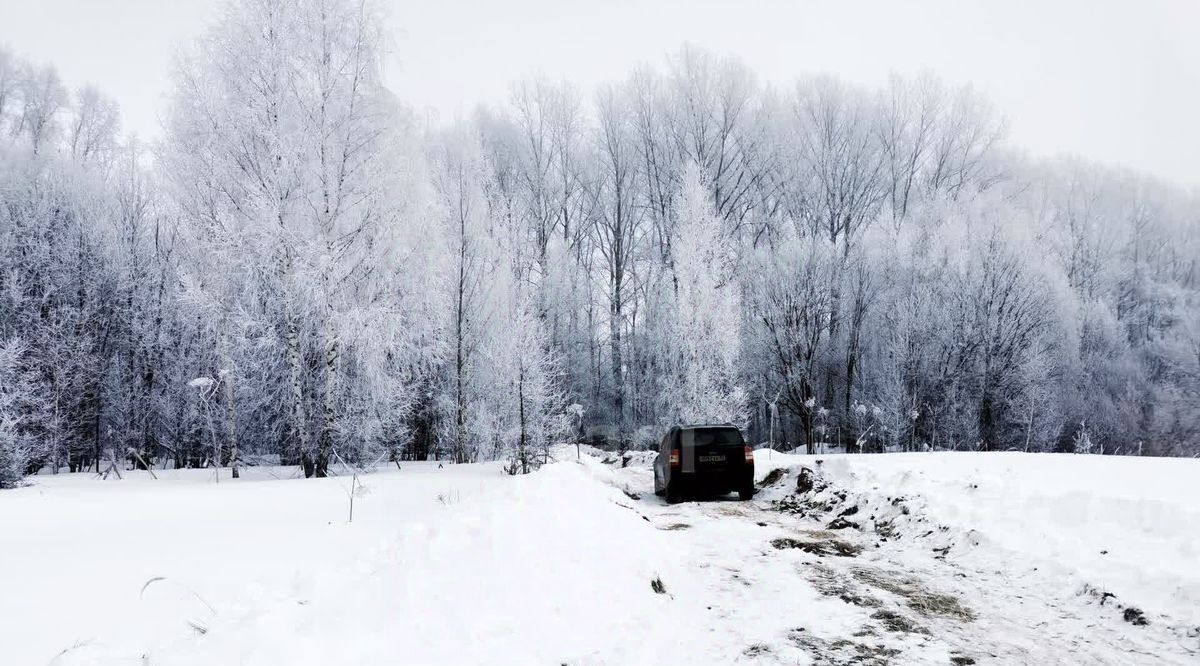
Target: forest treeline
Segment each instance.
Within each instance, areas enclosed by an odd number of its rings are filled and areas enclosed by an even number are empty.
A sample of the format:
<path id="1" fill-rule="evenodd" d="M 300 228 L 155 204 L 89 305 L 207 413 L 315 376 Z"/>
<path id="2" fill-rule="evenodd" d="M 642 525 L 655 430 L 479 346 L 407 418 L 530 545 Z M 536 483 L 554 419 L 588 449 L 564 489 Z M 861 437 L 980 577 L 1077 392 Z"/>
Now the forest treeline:
<path id="1" fill-rule="evenodd" d="M 82 471 L 110 464 L 197 466 L 271 455 L 321 476 L 338 457 L 351 462 L 393 458 L 505 459 L 514 473 L 537 465 L 551 443 L 584 438 L 622 448 L 653 443 L 668 424 L 684 421 L 735 422 L 756 441 L 791 447 L 836 442 L 849 450 L 1006 449 L 1162 455 L 1200 454 L 1200 204 L 1198 195 L 1149 176 L 1069 158 L 1034 161 L 1007 142 L 1002 116 L 977 92 L 924 75 L 866 90 L 824 75 L 768 87 L 737 60 L 687 46 L 594 92 L 538 77 L 516 82 L 507 103 L 447 121 L 416 113 L 383 83 L 384 25 L 369 3 L 347 0 L 237 0 L 175 61 L 161 139 L 148 146 L 122 133 L 117 105 L 94 87 L 67 90 L 54 70 L 0 50 L 0 485 L 39 469 Z"/>

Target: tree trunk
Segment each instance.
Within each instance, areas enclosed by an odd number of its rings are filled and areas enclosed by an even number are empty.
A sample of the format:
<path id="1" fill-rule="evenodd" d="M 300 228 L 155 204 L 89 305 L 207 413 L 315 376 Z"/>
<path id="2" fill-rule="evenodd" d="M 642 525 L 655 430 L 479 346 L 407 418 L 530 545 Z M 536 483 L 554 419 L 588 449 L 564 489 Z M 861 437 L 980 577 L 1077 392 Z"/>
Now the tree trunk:
<path id="1" fill-rule="evenodd" d="M 230 463 L 233 479 L 240 478 L 238 463 L 238 441 L 236 425 L 236 411 L 234 395 L 234 374 L 226 345 L 223 345 L 223 367 L 224 372 L 223 383 L 226 412 L 227 441 L 230 453 Z"/>
<path id="2" fill-rule="evenodd" d="M 834 410 L 836 391 L 836 374 L 834 361 L 835 351 L 841 326 L 840 315 L 840 309 L 842 296 L 841 283 L 843 266 L 839 264 L 835 270 L 830 283 L 830 306 L 828 328 L 830 355 L 829 362 L 826 366 L 823 406 Z"/>
<path id="3" fill-rule="evenodd" d="M 990 393 L 986 390 L 981 398 L 978 409 L 978 421 L 980 440 L 980 447 L 982 451 L 988 451 L 993 449 L 994 424 L 993 403 Z"/>
<path id="4" fill-rule="evenodd" d="M 619 444 L 620 449 L 624 450 L 625 445 L 624 400 L 624 386 L 622 374 L 622 367 L 623 363 L 620 319 L 621 315 L 620 292 L 619 281 L 614 287 L 613 301 L 610 307 L 611 370 L 612 374 L 614 394 L 613 406 Z"/>
<path id="5" fill-rule="evenodd" d="M 326 379 L 324 390 L 322 426 L 318 442 L 318 449 L 315 472 L 317 477 L 323 477 L 327 476 L 336 416 L 336 389 L 338 380 L 339 348 L 339 342 L 334 328 L 332 307 L 327 313 L 326 332 L 326 351 L 325 355 Z"/>
<path id="6" fill-rule="evenodd" d="M 1029 410 L 1029 414 L 1027 422 L 1026 434 L 1024 450 L 1025 452 L 1029 452 L 1030 448 L 1032 432 L 1032 427 L 1034 422 L 1035 410 L 1033 403 L 1031 402 Z"/>
<path id="7" fill-rule="evenodd" d="M 468 257 L 466 221 L 466 215 L 460 209 L 459 220 L 459 257 L 455 329 L 456 354 L 455 358 L 456 376 L 456 402 L 454 454 L 454 463 L 459 464 L 467 462 L 466 447 L 466 411 L 467 407 L 465 394 L 466 352 L 464 341 L 466 317 L 465 309 L 467 280 L 466 265 Z"/>
<path id="8" fill-rule="evenodd" d="M 519 438 L 518 447 L 519 459 L 521 466 L 522 474 L 528 474 L 529 470 L 527 448 L 527 431 L 526 416 L 524 394 L 524 368 L 520 367 L 518 377 L 519 424 Z"/>
<path id="9" fill-rule="evenodd" d="M 455 463 L 466 463 L 465 448 L 466 429 L 465 422 L 466 403 L 464 391 L 465 387 L 465 366 L 463 332 L 463 314 L 462 310 L 463 300 L 463 284 L 460 279 L 458 302 L 458 312 L 456 324 L 456 426 L 453 457 Z"/>
<path id="10" fill-rule="evenodd" d="M 307 419 L 304 401 L 302 362 L 297 318 L 289 302 L 287 306 L 286 323 L 286 342 L 290 379 L 290 393 L 293 430 L 298 454 L 305 468 L 306 478 L 312 475 L 307 426 Z"/>

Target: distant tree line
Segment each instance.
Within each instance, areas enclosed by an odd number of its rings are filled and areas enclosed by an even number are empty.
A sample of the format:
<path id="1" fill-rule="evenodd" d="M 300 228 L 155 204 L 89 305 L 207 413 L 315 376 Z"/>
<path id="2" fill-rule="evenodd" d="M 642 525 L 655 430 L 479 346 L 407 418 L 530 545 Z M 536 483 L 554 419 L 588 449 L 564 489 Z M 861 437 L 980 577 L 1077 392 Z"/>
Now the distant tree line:
<path id="1" fill-rule="evenodd" d="M 177 62 L 162 140 L 151 147 L 122 135 L 117 104 L 90 86 L 68 92 L 55 72 L 0 50 L 0 485 L 39 469 L 94 470 L 105 464 L 200 466 L 268 454 L 322 477 L 335 459 L 504 459 L 514 473 L 540 465 L 552 443 L 586 437 L 618 447 L 644 446 L 679 421 L 735 421 L 756 441 L 791 447 L 833 443 L 851 450 L 978 449 L 1196 455 L 1200 447 L 1200 197 L 1142 174 L 1066 159 L 1031 161 L 1006 143 L 1003 120 L 979 94 L 923 74 L 868 91 L 828 77 L 806 78 L 783 90 L 763 85 L 739 61 L 690 47 L 590 94 L 541 78 L 514 83 L 509 103 L 449 123 L 415 114 L 382 84 L 382 23 L 371 4 L 347 0 L 237 0 Z"/>

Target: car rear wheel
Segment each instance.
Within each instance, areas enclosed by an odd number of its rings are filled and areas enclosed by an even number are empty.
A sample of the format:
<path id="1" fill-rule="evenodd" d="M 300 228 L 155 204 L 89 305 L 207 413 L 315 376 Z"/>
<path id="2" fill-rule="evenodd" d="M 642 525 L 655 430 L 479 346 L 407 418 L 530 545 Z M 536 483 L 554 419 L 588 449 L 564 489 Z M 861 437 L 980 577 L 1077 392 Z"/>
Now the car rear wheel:
<path id="1" fill-rule="evenodd" d="M 677 504 L 683 499 L 677 484 L 667 481 L 665 491 L 666 500 L 668 504 Z"/>
<path id="2" fill-rule="evenodd" d="M 738 494 L 741 501 L 746 501 L 752 499 L 755 492 L 755 489 L 753 483 L 749 483 L 739 490 Z"/>

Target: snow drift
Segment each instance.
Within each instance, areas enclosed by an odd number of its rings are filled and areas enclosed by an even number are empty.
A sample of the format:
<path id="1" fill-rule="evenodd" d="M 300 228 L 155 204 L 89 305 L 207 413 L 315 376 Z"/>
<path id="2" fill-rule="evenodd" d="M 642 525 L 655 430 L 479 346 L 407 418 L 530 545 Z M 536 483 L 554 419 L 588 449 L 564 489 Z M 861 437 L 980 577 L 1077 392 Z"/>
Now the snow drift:
<path id="1" fill-rule="evenodd" d="M 1013 652 L 986 646 L 1002 659 L 1037 647 L 1050 661 L 1101 655 L 1119 664 L 1130 655 L 1105 650 L 1125 642 L 1170 664 L 1174 655 L 1200 654 L 1200 637 L 1189 633 L 1200 621 L 1200 572 L 1193 567 L 1200 549 L 1200 465 L 1193 461 L 1020 454 L 918 454 L 803 456 L 757 452 L 761 490 L 754 502 L 704 502 L 669 507 L 652 495 L 644 459 L 602 461 L 570 448 L 556 462 L 527 477 L 508 477 L 497 464 L 459 466 L 416 463 L 364 477 L 369 494 L 357 499 L 354 522 L 347 525 L 346 479 L 296 480 L 271 478 L 291 471 L 252 467 L 238 483 L 213 484 L 211 470 L 127 473 L 125 480 L 102 482 L 81 474 L 34 478 L 34 485 L 0 495 L 4 545 L 0 550 L 0 637 L 9 664 L 115 664 L 146 659 L 150 664 L 605 663 L 725 663 L 762 660 L 804 663 L 862 633 L 863 613 L 850 589 L 832 595 L 822 584 L 879 583 L 879 572 L 921 573 L 932 590 L 962 592 L 962 623 L 867 608 L 887 632 L 871 645 L 908 663 L 944 663 L 964 647 L 1004 634 Z M 795 551 L 786 540 L 821 532 L 850 550 Z M 1061 646 L 1039 639 L 1046 623 L 1077 632 Z M 801 466 L 818 471 L 815 487 L 799 498 L 794 491 Z M 1147 627 L 1126 622 L 1117 608 L 1141 611 Z M 1020 611 L 1034 614 L 1005 625 L 994 616 Z M 1092 652 L 1055 652 L 1093 640 Z M 1035 614 L 1040 607 L 1057 607 L 1059 616 Z M 839 562 L 850 578 L 833 580 Z"/>

